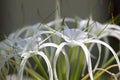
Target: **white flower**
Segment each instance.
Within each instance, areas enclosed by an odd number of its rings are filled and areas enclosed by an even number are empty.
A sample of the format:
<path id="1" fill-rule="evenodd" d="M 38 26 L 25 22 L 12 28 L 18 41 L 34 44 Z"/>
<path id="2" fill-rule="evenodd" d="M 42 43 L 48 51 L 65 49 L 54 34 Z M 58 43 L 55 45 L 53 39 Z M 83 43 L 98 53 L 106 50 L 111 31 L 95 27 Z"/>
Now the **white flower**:
<path id="1" fill-rule="evenodd" d="M 64 27 L 64 31 L 63 29 L 62 33 L 71 40 L 76 40 L 77 41 L 87 38 L 87 32 L 85 32 L 78 28 L 74 29 L 76 28 L 70 29 L 69 29 L 67 25 L 65 26 Z"/>
<path id="2" fill-rule="evenodd" d="M 112 48 L 113 47 L 111 47 L 106 43 L 100 40 L 98 40 L 99 38 L 98 39 L 99 35 L 98 37 L 97 32 L 101 32 L 103 30 L 107 28 L 102 27 L 104 26 L 98 23 L 95 23 L 95 25 L 89 24 L 88 29 L 90 25 L 91 26 L 90 29 L 86 30 L 85 30 L 84 26 L 85 28 L 87 24 L 83 21 L 81 25 L 84 25 L 81 27 L 80 25 L 80 28 L 75 28 L 69 29 L 66 25 L 61 27 L 64 27 L 64 30 L 63 30 L 59 32 L 58 32 L 54 30 L 50 29 L 50 31 L 54 31 L 54 34 L 64 39 L 65 41 L 64 43 L 64 41 L 60 43 L 59 47 L 56 52 L 56 53 L 54 54 L 58 56 L 54 57 L 54 67 L 56 67 L 56 61 L 60 52 L 65 45 L 72 46 L 80 46 L 83 50 L 85 55 L 88 68 L 88 69 L 90 76 L 91 80 L 93 80 L 92 66 L 91 59 L 91 55 L 89 50 L 87 46 L 86 47 L 86 43 L 95 43 L 97 44 L 103 45 L 111 51 L 115 58 L 119 67 L 119 71 L 120 69 L 120 62 L 118 57 L 116 53 Z M 99 57 L 97 62 L 95 68 L 96 69 L 100 60 L 100 57 Z M 98 46 L 99 50 L 99 54 L 101 54 L 101 48 L 100 50 L 99 45 Z M 88 35 L 89 32 L 92 36 L 93 35 L 94 36 L 89 37 L 89 33 Z M 57 76 L 56 74 L 55 79 L 59 80 L 58 79 Z M 81 28 L 84 28 L 82 32 Z M 91 24 L 93 21 L 90 21 Z M 55 72 L 54 72 L 55 74 L 57 73 Z M 56 71 L 55 69 L 54 71 Z"/>
<path id="3" fill-rule="evenodd" d="M 79 26 L 78 27 L 83 30 L 86 30 L 86 28 L 89 29 L 89 33 L 90 33 L 97 36 L 99 37 L 97 38 L 101 38 L 109 36 L 115 37 L 120 40 L 120 26 L 113 24 L 102 24 L 96 21 L 94 21 L 91 19 L 87 20 L 89 19 L 84 19 L 86 20 L 82 20 L 78 22 L 79 24 Z M 98 35 L 99 35 L 100 36 L 98 36 Z"/>
<path id="4" fill-rule="evenodd" d="M 24 67 L 28 59 L 29 58 L 34 55 L 40 55 L 45 61 L 47 65 L 48 71 L 49 76 L 50 80 L 53 80 L 53 71 L 54 73 L 54 79 L 57 80 L 58 80 L 57 72 L 56 67 L 57 61 L 60 53 L 61 55 L 61 52 L 64 56 L 66 61 L 66 80 L 69 80 L 70 67 L 69 62 L 68 55 L 64 47 L 67 45 L 68 47 L 72 47 L 76 46 L 81 47 L 85 55 L 86 61 L 88 67 L 88 71 L 90 75 L 90 79 L 93 80 L 93 69 L 95 69 L 98 67 L 101 57 L 100 59 L 101 53 L 101 45 L 105 46 L 106 48 L 110 50 L 117 62 L 120 71 L 120 62 L 118 57 L 116 53 L 112 48 L 111 46 L 110 46 L 105 42 L 101 40 L 100 39 L 104 37 L 111 36 L 115 37 L 120 40 L 120 27 L 116 25 L 108 24 L 110 25 L 103 25 L 98 22 L 94 22 L 91 18 L 90 20 L 83 20 L 77 21 L 78 25 L 78 27 L 76 28 L 69 28 L 67 25 L 67 24 L 63 26 L 64 25 L 58 26 L 62 28 L 59 30 L 55 30 L 57 29 L 52 27 L 56 26 L 56 21 L 53 21 L 47 24 L 42 24 L 38 23 L 34 25 L 27 27 L 21 29 L 16 32 L 9 35 L 8 39 L 7 39 L 1 43 L 0 44 L 0 52 L 7 53 L 6 50 L 6 48 L 8 48 L 12 47 L 15 51 L 14 51 L 22 57 L 22 61 L 20 65 L 20 72 L 21 80 L 22 80 L 22 78 Z M 92 54 L 90 53 L 92 48 L 94 44 L 97 44 L 98 52 L 98 59 L 94 68 L 92 66 L 91 58 Z M 51 51 L 52 57 L 51 57 L 52 59 L 49 59 L 48 54 L 47 56 L 44 50 L 43 52 L 43 48 L 47 49 Z M 75 20 L 71 18 L 65 18 L 64 22 L 75 22 Z M 14 57 L 14 52 L 13 55 L 9 55 L 7 59 L 4 62 L 9 59 L 9 58 Z M 57 19 L 57 23 L 61 23 L 62 21 L 62 19 L 58 20 Z M 56 40 L 59 39 L 60 42 L 56 43 Z M 51 62 L 53 60 L 53 70 L 52 67 Z M 87 44 L 91 44 L 90 45 L 88 48 Z M 52 52 L 56 52 L 54 53 L 52 53 Z M 49 47 L 49 49 L 48 48 L 46 47 Z M 7 41 L 7 45 L 6 43 Z M 1 65 L 0 67 L 1 69 Z"/>

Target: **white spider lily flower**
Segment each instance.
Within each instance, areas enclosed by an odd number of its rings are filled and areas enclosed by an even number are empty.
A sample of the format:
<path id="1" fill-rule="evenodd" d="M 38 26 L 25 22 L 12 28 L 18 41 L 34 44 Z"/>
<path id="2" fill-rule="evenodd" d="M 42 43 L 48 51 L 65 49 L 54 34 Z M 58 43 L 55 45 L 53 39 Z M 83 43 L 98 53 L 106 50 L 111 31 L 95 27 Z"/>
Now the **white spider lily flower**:
<path id="1" fill-rule="evenodd" d="M 24 46 L 23 45 L 23 50 L 20 52 L 21 56 L 22 57 L 23 57 L 20 68 L 21 70 L 20 71 L 20 75 L 19 73 L 21 80 L 22 80 L 23 76 L 23 70 L 26 62 L 28 58 L 29 58 L 33 55 L 39 55 L 44 59 L 46 63 L 48 68 L 49 78 L 51 80 L 53 80 L 53 76 L 52 69 L 50 62 L 50 61 L 47 57 L 47 55 L 44 55 L 46 54 L 41 51 L 38 51 L 41 44 L 45 42 L 44 41 L 46 41 L 49 37 L 44 39 L 44 40 L 41 39 L 38 35 L 37 33 L 36 35 L 32 35 L 34 36 L 32 37 L 27 38 L 27 40 Z"/>
<path id="2" fill-rule="evenodd" d="M 54 31 L 56 30 L 48 29 L 53 31 L 57 33 L 54 33 L 58 35 L 58 36 L 63 38 L 68 44 L 64 44 L 63 46 L 59 46 L 62 48 L 57 52 L 56 53 L 57 55 L 60 51 L 65 45 L 78 46 L 82 47 L 82 48 L 85 53 L 87 63 L 88 67 L 88 70 L 90 74 L 90 78 L 93 80 L 92 67 L 90 55 L 90 52 L 86 46 L 85 43 L 91 43 L 95 44 L 93 43 L 101 44 L 105 46 L 107 48 L 112 52 L 119 66 L 119 70 L 120 69 L 120 65 L 119 64 L 120 64 L 119 59 L 114 50 L 108 45 L 104 42 L 103 41 L 99 41 L 97 40 L 101 37 L 98 36 L 99 33 L 103 31 L 104 34 L 105 32 L 108 33 L 107 31 L 109 28 L 105 26 L 104 28 L 103 25 L 97 22 L 95 22 L 91 20 L 90 19 L 89 24 L 88 21 L 89 20 L 81 20 L 79 24 L 79 28 L 74 28 L 70 29 L 66 26 L 64 26 L 64 30 L 60 32 Z M 101 54 L 101 50 L 100 45 L 98 45 L 99 55 L 98 60 L 94 69 L 96 69 L 99 64 Z M 91 36 L 92 34 L 92 36 L 90 39 L 88 36 L 88 32 Z M 50 26 L 55 24 L 53 23 L 55 22 L 51 22 L 51 24 L 49 24 Z M 87 31 L 85 30 L 87 26 L 88 29 L 89 28 Z M 71 19 L 70 22 L 73 22 Z M 91 41 L 92 42 L 87 42 L 87 41 Z M 93 42 L 90 40 L 94 40 Z M 61 45 L 64 43 L 59 44 Z M 87 25 L 87 23 L 88 24 L 88 28 Z M 58 58 L 54 59 L 57 60 L 57 59 Z M 56 63 L 55 61 L 54 64 Z M 56 78 L 57 80 L 57 75 Z M 102 35 L 101 33 L 100 35 Z"/>
<path id="3" fill-rule="evenodd" d="M 59 46 L 59 47 L 56 52 L 56 54 L 55 52 L 56 57 L 54 57 L 54 67 L 56 67 L 56 63 L 58 56 L 58 55 L 62 49 L 65 45 L 75 46 L 79 46 L 82 47 L 83 51 L 84 51 L 87 63 L 88 67 L 88 69 L 90 76 L 91 80 L 93 80 L 92 67 L 91 62 L 90 53 L 86 46 L 85 47 L 84 41 L 86 41 L 87 33 L 77 29 L 69 29 L 66 25 L 65 28 L 66 26 L 65 30 L 64 30 L 59 33 L 60 32 L 56 33 L 56 34 L 61 37 L 67 42 L 64 43 L 63 41 Z M 56 76 L 55 74 L 55 79 L 57 79 L 58 80 L 57 75 Z M 56 74 L 56 70 L 54 70 L 55 72 L 54 73 Z"/>
<path id="4" fill-rule="evenodd" d="M 8 46 L 13 47 L 16 53 L 17 53 L 23 58 L 21 63 L 20 66 L 20 74 L 21 78 L 20 79 L 22 80 L 23 73 L 26 62 L 32 55 L 40 55 L 45 61 L 47 65 L 49 78 L 51 80 L 53 80 L 53 75 L 55 80 L 58 80 L 57 69 L 56 67 L 58 58 L 61 53 L 64 55 L 66 62 L 66 80 L 69 80 L 70 67 L 69 62 L 68 56 L 64 47 L 66 46 L 71 47 L 77 46 L 82 48 L 83 51 L 85 55 L 87 67 L 88 67 L 88 71 L 90 76 L 90 79 L 93 80 L 93 69 L 97 68 L 99 64 L 101 57 L 100 59 L 101 53 L 101 45 L 105 46 L 106 48 L 110 50 L 114 57 L 118 65 L 120 71 L 120 62 L 118 57 L 116 53 L 112 48 L 113 47 L 109 46 L 105 41 L 98 40 L 100 39 L 108 36 L 112 36 L 115 37 L 120 40 L 120 27 L 116 25 L 111 24 L 107 25 L 103 25 L 98 22 L 94 22 L 91 18 L 90 20 L 83 20 L 77 21 L 78 24 L 78 28 L 70 28 L 66 25 L 64 26 L 62 25 L 60 30 L 56 30 L 56 28 L 52 28 L 49 26 L 56 26 L 56 20 L 43 25 L 43 24 L 38 23 L 34 25 L 27 27 L 23 28 L 20 30 L 16 32 L 11 34 L 8 38 L 8 39 L 3 42 L 6 42 L 7 40 L 7 44 L 5 43 L 0 43 L 0 52 L 5 53 L 7 54 L 6 49 Z M 98 58 L 95 67 L 93 68 L 91 60 L 92 54 L 90 53 L 92 49 L 94 44 L 97 44 L 98 52 Z M 47 51 L 47 47 L 50 47 L 51 51 L 55 52 L 54 56 L 50 56 L 52 59 L 49 59 L 45 52 L 44 52 L 42 48 L 45 48 Z M 55 43 L 56 42 L 53 38 L 59 37 L 60 40 L 62 37 L 63 40 L 62 41 L 61 39 L 59 44 Z M 68 22 L 75 22 L 75 20 L 71 18 L 67 18 L 63 21 Z M 12 55 L 13 54 L 6 56 L 8 58 L 5 60 L 3 60 L 2 64 L 7 60 L 15 56 L 14 54 Z M 57 23 L 61 23 L 63 19 L 59 19 L 58 21 L 57 19 Z M 53 60 L 53 71 L 50 63 Z M 85 44 L 91 44 L 89 47 Z M 3 66 L 0 66 L 0 70 L 1 68 Z M 52 34 L 52 38 L 51 36 Z M 49 49 L 48 50 L 49 52 Z"/>
<path id="5" fill-rule="evenodd" d="M 90 27 L 90 32 L 91 34 L 96 35 L 100 33 L 101 31 L 102 33 L 97 37 L 100 38 L 101 38 L 109 36 L 115 37 L 120 40 L 120 26 L 113 24 L 102 24 L 96 21 L 93 21 L 91 18 L 90 20 L 86 19 L 87 20 L 83 20 L 79 21 L 79 26 L 78 27 L 83 30 L 84 30 L 88 27 Z"/>
<path id="6" fill-rule="evenodd" d="M 52 80 L 53 80 L 53 76 L 52 69 L 50 62 L 46 55 L 42 52 L 40 51 L 39 53 L 38 49 L 42 43 L 46 41 L 49 37 L 49 36 L 46 38 L 42 40 L 41 37 L 42 34 L 51 33 L 50 31 L 41 31 L 37 28 L 40 26 L 40 23 L 37 24 L 33 26 L 23 28 L 20 30 L 16 32 L 9 35 L 8 37 L 9 38 L 5 40 L 4 43 L 1 43 L 0 48 L 6 48 L 5 42 L 9 43 L 8 44 L 8 46 L 13 47 L 13 50 L 17 50 L 15 52 L 21 56 L 22 57 L 23 57 L 20 68 L 21 69 L 20 72 L 21 80 L 22 80 L 24 66 L 28 58 L 32 56 L 33 55 L 38 55 L 43 56 L 41 57 L 45 60 L 48 67 L 49 79 Z M 4 61 L 4 62 L 2 60 L 2 63 L 5 63 L 5 61 L 11 58 L 12 57 L 17 56 L 13 53 L 9 55 L 8 56 Z M 29 30 L 33 30 L 33 33 L 30 35 L 28 34 Z M 3 66 L 0 66 L 0 70 L 1 68 Z M 2 46 L 3 45 L 5 46 Z"/>
<path id="7" fill-rule="evenodd" d="M 90 52 L 85 44 L 86 43 L 93 43 L 102 44 L 103 45 L 111 51 L 115 58 L 119 67 L 120 70 L 120 62 L 118 57 L 114 50 L 108 45 L 104 42 L 94 38 L 88 38 L 87 32 L 82 31 L 78 29 L 70 29 L 66 26 L 63 27 L 65 27 L 63 31 L 56 33 L 57 35 L 61 37 L 65 40 L 66 44 L 64 44 L 64 42 L 63 41 L 60 45 L 60 49 L 59 47 L 58 51 L 56 51 L 56 54 L 58 54 L 65 45 L 77 46 L 80 46 L 83 50 L 85 54 L 86 58 L 87 66 L 88 64 L 88 69 L 90 76 L 91 80 L 93 80 L 92 67 L 90 55 Z M 54 64 L 56 63 L 55 61 Z M 98 63 L 97 64 L 98 66 Z M 56 78 L 57 80 L 57 77 Z"/>
<path id="8" fill-rule="evenodd" d="M 15 61 L 17 62 L 21 61 L 18 59 L 21 59 L 16 56 L 20 56 L 18 52 L 22 51 L 19 49 L 17 49 L 19 48 L 15 46 L 15 42 L 17 42 L 9 39 L 5 39 L 7 40 L 2 40 L 4 41 L 0 42 L 0 61 L 1 59 L 0 66 L 0 71 L 3 66 L 4 66 L 5 62 L 6 62 L 10 59 L 14 57 Z M 19 41 L 19 39 L 16 40 Z"/>
<path id="9" fill-rule="evenodd" d="M 87 28 L 88 29 L 89 27 L 89 33 L 96 38 L 101 39 L 102 37 L 104 41 L 109 44 L 109 42 L 107 38 L 109 36 L 113 37 L 119 40 L 120 40 L 120 26 L 113 24 L 102 24 L 96 21 L 93 21 L 90 17 L 89 21 L 88 19 L 79 21 L 79 28 L 83 30 L 85 30 Z M 101 64 L 104 64 L 108 58 L 109 52 L 108 48 L 105 48 L 105 53 L 106 53 L 104 57 L 103 63 Z"/>

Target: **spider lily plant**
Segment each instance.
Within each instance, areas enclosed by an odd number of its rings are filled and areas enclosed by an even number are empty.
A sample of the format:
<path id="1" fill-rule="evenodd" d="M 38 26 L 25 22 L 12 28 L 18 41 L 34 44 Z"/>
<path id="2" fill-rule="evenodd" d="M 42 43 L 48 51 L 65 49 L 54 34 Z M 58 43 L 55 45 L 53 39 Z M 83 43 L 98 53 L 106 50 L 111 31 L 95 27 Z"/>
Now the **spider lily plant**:
<path id="1" fill-rule="evenodd" d="M 119 59 L 115 52 L 112 48 L 113 47 L 111 47 L 103 41 L 99 40 L 101 39 L 99 38 L 116 35 L 118 36 L 114 36 L 119 39 L 118 37 L 119 33 L 119 27 L 115 25 L 111 25 L 111 24 L 107 26 L 108 25 L 101 25 L 100 23 L 92 21 L 93 20 L 88 21 L 90 20 L 86 21 L 88 20 L 80 20 L 82 21 L 78 21 L 79 25 L 78 27 L 80 28 L 75 28 L 69 29 L 67 25 L 63 26 L 64 28 L 65 29 L 60 32 L 61 33 L 57 32 L 55 33 L 62 38 L 62 40 L 63 38 L 65 42 L 64 42 L 60 44 L 61 49 L 62 51 L 62 48 L 66 45 L 74 47 L 74 46 L 78 46 L 82 48 L 85 55 L 88 68 L 88 71 L 90 75 L 91 80 L 93 80 L 92 69 L 91 60 L 90 55 L 91 57 L 90 51 L 88 46 L 90 43 L 94 44 L 92 43 L 97 43 L 98 45 L 98 49 L 99 57 L 95 66 L 94 71 L 97 68 L 100 61 L 101 51 L 101 46 L 98 44 L 101 44 L 108 48 L 113 54 L 113 55 L 115 58 L 118 64 L 118 66 L 120 66 Z M 117 32 L 114 34 L 109 34 L 112 33 L 108 31 L 113 31 L 113 26 L 115 30 L 116 28 Z M 68 21 L 73 22 L 73 20 L 68 19 Z M 59 52 L 55 54 L 61 53 L 60 52 L 60 49 L 59 51 L 58 49 Z M 74 79 L 76 80 L 76 78 L 74 75 Z M 83 31 L 80 29 L 83 28 Z M 92 45 L 90 48 L 91 50 Z M 70 79 L 72 80 L 71 76 Z M 108 27 L 110 28 L 105 28 Z M 98 32 L 100 33 L 95 33 Z M 99 28 L 99 32 L 98 30 Z M 66 20 L 67 22 L 67 19 Z M 81 25 L 83 26 L 80 26 Z M 56 78 L 57 80 L 57 77 Z"/>
<path id="2" fill-rule="evenodd" d="M 110 66 L 110 63 L 115 59 L 117 64 L 116 65 L 118 68 L 118 75 L 120 71 L 120 63 L 119 58 L 120 52 L 116 53 L 113 48 L 109 45 L 107 37 L 110 36 L 114 37 L 120 40 L 120 27 L 116 25 L 110 24 L 101 24 L 98 22 L 91 20 L 93 19 L 88 19 L 84 20 L 80 19 L 76 20 L 72 18 L 65 18 L 64 20 L 64 24 L 61 23 L 63 23 L 63 19 L 58 19 L 45 24 L 39 23 L 36 24 L 31 26 L 28 26 L 17 31 L 11 34 L 4 40 L 0 42 L 0 55 L 1 59 L 0 63 L 1 77 L 3 74 L 4 68 L 6 65 L 14 65 L 16 69 L 17 74 L 19 75 L 19 80 L 23 80 L 24 74 L 24 72 L 25 74 L 33 79 L 40 80 L 80 80 L 78 79 L 86 80 L 90 78 L 91 80 L 98 79 L 102 74 L 106 72 L 112 76 L 117 80 L 117 79 L 120 75 L 116 76 L 115 77 L 115 73 L 109 72 L 106 68 Z M 106 56 L 103 61 L 105 61 L 104 62 L 100 67 L 101 55 L 105 55 Z M 71 26 L 67 23 L 72 23 L 77 25 L 76 27 L 72 26 L 72 29 Z M 110 55 L 108 54 L 112 54 L 114 56 L 109 59 L 106 57 Z M 106 51 L 102 52 L 102 46 L 106 47 Z M 98 71 L 99 73 L 98 75 L 97 71 L 99 68 L 99 66 L 102 71 Z M 94 46 L 96 46 L 95 50 L 96 49 L 95 53 L 93 52 L 94 48 Z M 5 68 L 9 71 L 9 67 Z M 88 72 L 89 76 L 88 78 L 87 74 Z M 95 55 L 93 54 L 97 54 L 97 56 Z M 5 74 L 7 75 L 9 72 Z M 94 64 L 93 62 L 94 59 Z"/>

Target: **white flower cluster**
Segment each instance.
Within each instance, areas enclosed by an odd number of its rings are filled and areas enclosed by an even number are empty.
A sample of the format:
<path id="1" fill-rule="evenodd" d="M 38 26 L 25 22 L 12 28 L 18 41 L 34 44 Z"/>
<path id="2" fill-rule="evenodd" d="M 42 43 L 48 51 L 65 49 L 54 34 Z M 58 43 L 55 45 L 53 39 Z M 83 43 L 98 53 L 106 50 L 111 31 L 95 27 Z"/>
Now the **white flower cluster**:
<path id="1" fill-rule="evenodd" d="M 102 38 L 109 36 L 116 37 L 119 41 L 120 39 L 120 26 L 119 26 L 112 24 L 104 24 L 104 25 L 94 21 L 92 19 L 88 20 L 79 20 L 77 21 L 78 27 L 76 28 L 69 28 L 69 26 L 65 23 L 68 22 L 75 22 L 75 20 L 71 18 L 65 18 L 64 23 L 66 24 L 59 27 L 61 27 L 60 30 L 55 30 L 56 21 L 53 21 L 46 24 L 37 23 L 37 24 L 23 28 L 9 35 L 4 41 L 0 42 L 0 55 L 2 56 L 2 60 L 0 63 L 0 69 L 2 68 L 5 62 L 9 59 L 13 57 L 19 56 L 23 58 L 22 59 L 20 67 L 20 71 L 21 80 L 22 80 L 22 77 L 25 64 L 28 58 L 32 56 L 33 55 L 39 55 L 44 59 L 46 63 L 48 68 L 49 78 L 51 80 L 56 79 L 54 80 L 58 80 L 56 68 L 56 64 L 58 59 L 59 54 L 62 53 L 65 57 L 67 70 L 66 71 L 66 80 L 69 80 L 70 68 L 70 62 L 68 58 L 68 54 L 64 49 L 64 48 L 66 45 L 70 47 L 78 46 L 81 47 L 85 55 L 86 61 L 86 63 L 88 67 L 88 71 L 90 75 L 91 80 L 93 80 L 93 69 L 92 65 L 91 56 L 92 56 L 90 48 L 94 48 L 92 44 L 99 44 L 97 45 L 98 49 L 99 57 L 96 64 L 94 68 L 95 70 L 98 66 L 100 61 L 101 51 L 101 45 L 102 45 L 109 49 L 115 58 L 118 65 L 120 71 L 120 62 L 118 57 L 116 53 L 111 46 L 109 46 L 105 41 L 99 40 Z M 52 48 L 56 51 L 55 52 L 53 56 L 51 57 L 53 61 L 53 64 L 52 66 L 51 61 L 43 50 L 42 48 L 47 48 L 45 47 L 50 47 L 53 53 Z M 60 24 L 62 21 L 62 19 L 61 19 L 56 22 Z M 57 38 L 60 39 L 58 43 L 56 43 Z M 89 47 L 85 44 L 90 44 L 91 46 Z M 54 75 L 54 79 L 53 77 Z M 53 68 L 52 67 L 53 65 Z"/>

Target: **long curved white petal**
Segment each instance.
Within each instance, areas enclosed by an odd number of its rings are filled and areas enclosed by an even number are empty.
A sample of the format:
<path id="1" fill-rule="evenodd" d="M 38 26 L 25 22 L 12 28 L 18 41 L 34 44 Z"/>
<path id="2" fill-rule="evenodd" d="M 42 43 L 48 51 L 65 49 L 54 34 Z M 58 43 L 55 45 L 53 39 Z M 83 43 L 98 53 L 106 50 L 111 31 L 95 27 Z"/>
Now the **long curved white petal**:
<path id="1" fill-rule="evenodd" d="M 53 61 L 53 66 L 54 72 L 55 80 L 58 80 L 56 69 L 56 63 L 59 55 L 62 50 L 63 47 L 69 43 L 64 42 L 60 44 L 55 53 L 55 55 Z"/>
<path id="2" fill-rule="evenodd" d="M 22 80 L 23 76 L 23 72 L 25 64 L 28 58 L 32 56 L 33 55 L 40 55 L 45 61 L 47 65 L 48 69 L 49 76 L 49 80 L 53 80 L 53 74 L 51 65 L 49 60 L 45 54 L 41 51 L 40 52 L 38 51 L 28 51 L 30 52 L 23 53 L 22 56 L 23 57 L 22 61 L 20 65 L 20 69 L 19 73 L 20 77 L 20 80 Z"/>
<path id="3" fill-rule="evenodd" d="M 120 61 L 116 53 L 111 46 L 110 46 L 106 43 L 102 41 L 98 40 L 90 40 L 85 42 L 86 43 L 98 43 L 103 45 L 109 49 L 112 53 L 115 58 L 118 65 L 120 71 Z"/>
<path id="4" fill-rule="evenodd" d="M 35 51 L 35 53 L 41 56 L 42 56 L 42 57 L 45 61 L 47 65 L 48 69 L 49 76 L 49 80 L 53 80 L 53 74 L 51 65 L 49 60 L 45 54 L 43 52 Z"/>
<path id="5" fill-rule="evenodd" d="M 93 78 L 92 67 L 91 60 L 90 53 L 87 47 L 82 43 L 79 44 L 78 42 L 79 47 L 80 45 L 83 50 L 85 54 L 86 59 L 88 68 L 88 71 L 90 75 L 91 80 L 95 80 Z"/>
<path id="6" fill-rule="evenodd" d="M 39 49 L 47 47 L 53 47 L 57 48 L 59 46 L 57 44 L 53 43 L 43 43 L 45 44 L 41 44 L 39 47 Z"/>

